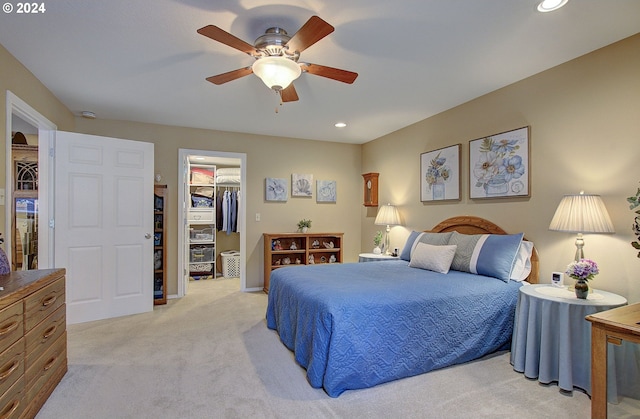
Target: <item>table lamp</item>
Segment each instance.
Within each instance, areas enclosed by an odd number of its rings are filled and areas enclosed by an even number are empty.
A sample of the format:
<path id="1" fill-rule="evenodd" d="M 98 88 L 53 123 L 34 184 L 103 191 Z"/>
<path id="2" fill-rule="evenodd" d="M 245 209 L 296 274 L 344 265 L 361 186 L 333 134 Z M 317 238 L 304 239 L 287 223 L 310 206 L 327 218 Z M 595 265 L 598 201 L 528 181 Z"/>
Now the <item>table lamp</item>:
<path id="1" fill-rule="evenodd" d="M 584 244 L 583 233 L 615 233 L 614 228 L 605 206 L 599 195 L 584 194 L 582 191 L 580 194 L 572 195 L 565 195 L 560 202 L 549 226 L 549 230 L 556 231 L 577 233 L 576 244 L 575 262 L 584 258 L 584 254 L 583 250 Z"/>
<path id="2" fill-rule="evenodd" d="M 387 255 L 391 253 L 389 249 L 390 245 L 389 240 L 389 236 L 390 226 L 401 225 L 399 213 L 394 205 L 389 204 L 382 206 L 379 210 L 375 220 L 375 225 L 386 225 L 386 232 L 384 246 L 384 250 Z"/>

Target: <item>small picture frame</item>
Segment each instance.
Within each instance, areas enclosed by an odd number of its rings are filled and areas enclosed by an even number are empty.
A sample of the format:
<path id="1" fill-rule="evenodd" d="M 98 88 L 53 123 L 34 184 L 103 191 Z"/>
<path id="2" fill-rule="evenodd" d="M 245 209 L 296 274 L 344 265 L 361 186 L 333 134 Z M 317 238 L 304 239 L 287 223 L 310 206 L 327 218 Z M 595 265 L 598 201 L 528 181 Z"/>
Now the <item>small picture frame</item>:
<path id="1" fill-rule="evenodd" d="M 335 203 L 337 199 L 336 181 L 332 180 L 317 180 L 316 185 L 316 201 L 323 203 Z"/>
<path id="2" fill-rule="evenodd" d="M 455 200 L 460 200 L 460 186 L 461 182 L 460 175 L 460 155 L 461 143 L 451 146 L 423 153 L 420 156 L 420 172 L 421 202 Z"/>
<path id="3" fill-rule="evenodd" d="M 311 197 L 313 194 L 312 188 L 313 182 L 313 174 L 292 174 L 292 197 Z"/>
<path id="4" fill-rule="evenodd" d="M 514 197 L 530 197 L 529 126 L 469 141 L 469 194 L 471 199 L 505 198 Z"/>
<path id="5" fill-rule="evenodd" d="M 287 179 L 283 178 L 265 178 L 265 201 L 271 201 L 286 202 L 288 198 L 288 188 Z"/>

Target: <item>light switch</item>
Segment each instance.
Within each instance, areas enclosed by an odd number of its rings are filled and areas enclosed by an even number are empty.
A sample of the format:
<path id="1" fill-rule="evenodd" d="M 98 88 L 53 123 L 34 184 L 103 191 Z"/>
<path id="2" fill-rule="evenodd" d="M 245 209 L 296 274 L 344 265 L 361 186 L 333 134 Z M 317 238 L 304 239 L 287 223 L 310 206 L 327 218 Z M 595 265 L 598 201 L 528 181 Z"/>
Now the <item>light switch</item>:
<path id="1" fill-rule="evenodd" d="M 255 221 L 258 222 L 262 221 L 261 220 L 261 215 L 260 213 L 256 213 L 255 217 Z"/>
<path id="2" fill-rule="evenodd" d="M 5 204 L 5 190 L 4 188 L 0 188 L 0 205 L 4 206 Z"/>

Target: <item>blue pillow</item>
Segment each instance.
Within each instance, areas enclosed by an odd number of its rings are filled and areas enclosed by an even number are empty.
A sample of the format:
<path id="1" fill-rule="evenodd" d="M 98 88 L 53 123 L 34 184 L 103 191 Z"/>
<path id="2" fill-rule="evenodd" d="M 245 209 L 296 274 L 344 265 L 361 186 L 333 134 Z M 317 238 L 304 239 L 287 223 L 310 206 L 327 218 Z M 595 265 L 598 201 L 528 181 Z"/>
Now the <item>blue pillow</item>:
<path id="1" fill-rule="evenodd" d="M 509 281 L 512 269 L 523 237 L 523 233 L 508 235 L 485 234 L 477 235 L 467 235 L 453 232 L 448 243 L 457 245 L 456 253 L 450 269 L 484 275 L 497 278 L 505 282 Z"/>
<path id="2" fill-rule="evenodd" d="M 447 245 L 452 232 L 440 233 L 433 233 L 412 231 L 409 236 L 400 255 L 400 259 L 407 261 L 411 260 L 412 251 L 419 242 L 437 246 Z"/>

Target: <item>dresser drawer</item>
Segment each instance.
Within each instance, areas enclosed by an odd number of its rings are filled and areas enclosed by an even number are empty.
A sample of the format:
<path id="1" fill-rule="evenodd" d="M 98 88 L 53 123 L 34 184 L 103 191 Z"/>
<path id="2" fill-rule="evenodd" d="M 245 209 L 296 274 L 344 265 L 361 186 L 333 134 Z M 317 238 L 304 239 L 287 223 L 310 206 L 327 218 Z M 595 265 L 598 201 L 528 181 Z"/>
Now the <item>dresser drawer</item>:
<path id="1" fill-rule="evenodd" d="M 40 358 L 36 359 L 31 366 L 26 369 L 25 380 L 27 388 L 26 394 L 29 400 L 33 400 L 48 382 L 62 370 L 66 372 L 67 363 L 66 341 L 67 337 L 65 332 L 44 352 Z"/>
<path id="2" fill-rule="evenodd" d="M 50 316 L 41 322 L 25 335 L 26 361 L 25 369 L 29 369 L 31 366 L 47 349 L 54 342 L 65 332 L 66 326 L 66 305 L 62 305 Z"/>
<path id="3" fill-rule="evenodd" d="M 24 339 L 20 339 L 6 350 L 0 354 L 0 394 L 2 394 L 8 390 L 18 379 L 18 378 L 24 374 Z"/>
<path id="4" fill-rule="evenodd" d="M 27 332 L 65 303 L 65 283 L 63 277 L 38 291 L 26 297 L 25 300 L 25 332 Z"/>
<path id="5" fill-rule="evenodd" d="M 16 383 L 13 384 L 0 398 L 0 418 L 18 418 L 23 412 L 26 407 L 27 401 L 24 396 L 25 395 L 24 376 L 21 376 Z"/>
<path id="6" fill-rule="evenodd" d="M 15 342 L 24 334 L 23 323 L 23 306 L 21 300 L 0 311 L 0 352 L 3 351 Z"/>

